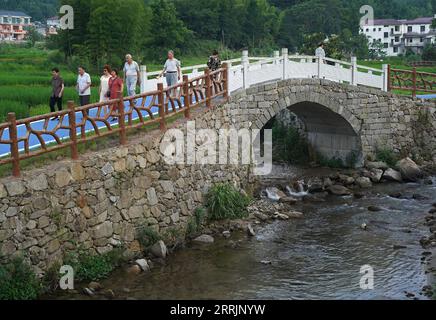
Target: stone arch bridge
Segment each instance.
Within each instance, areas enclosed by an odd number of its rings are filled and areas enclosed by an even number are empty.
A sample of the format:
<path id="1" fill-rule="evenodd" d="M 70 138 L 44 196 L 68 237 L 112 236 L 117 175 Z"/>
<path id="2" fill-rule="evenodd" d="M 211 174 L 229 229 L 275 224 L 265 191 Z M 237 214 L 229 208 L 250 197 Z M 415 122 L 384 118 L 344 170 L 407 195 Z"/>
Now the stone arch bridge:
<path id="1" fill-rule="evenodd" d="M 328 158 L 337 158 L 345 160 L 351 152 L 358 154 L 358 164 L 363 165 L 363 160 L 374 158 L 377 148 L 389 149 L 406 156 L 436 158 L 436 121 L 435 104 L 405 96 L 401 96 L 375 89 L 339 83 L 322 79 L 290 79 L 254 86 L 232 94 L 230 102 L 214 110 L 215 115 L 219 121 L 237 129 L 241 128 L 262 129 L 272 119 L 285 110 L 292 111 L 304 123 L 309 142 L 313 148 Z"/>

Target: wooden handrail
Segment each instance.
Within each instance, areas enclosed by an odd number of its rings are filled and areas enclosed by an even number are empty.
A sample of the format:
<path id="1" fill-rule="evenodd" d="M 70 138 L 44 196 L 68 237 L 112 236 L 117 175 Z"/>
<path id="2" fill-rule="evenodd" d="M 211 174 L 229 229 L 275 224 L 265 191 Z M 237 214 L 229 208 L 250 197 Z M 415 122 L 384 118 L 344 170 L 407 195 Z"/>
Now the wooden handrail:
<path id="1" fill-rule="evenodd" d="M 215 97 L 222 96 L 225 100 L 229 97 L 227 63 L 221 68 L 211 73 L 207 68 L 205 74 L 193 79 L 183 76 L 183 82 L 172 87 L 164 88 L 162 83 L 158 84 L 155 90 L 131 97 L 123 97 L 122 92 L 119 93 L 119 98 L 102 103 L 96 103 L 76 108 L 73 102 L 69 101 L 67 110 L 60 111 L 28 118 L 17 120 L 15 113 L 8 113 L 8 123 L 0 124 L 0 144 L 10 144 L 10 154 L 6 157 L 0 159 L 0 165 L 12 163 L 12 172 L 14 177 L 20 177 L 20 161 L 69 147 L 71 151 L 71 156 L 73 160 L 79 159 L 78 144 L 118 133 L 121 145 L 127 144 L 127 131 L 141 126 L 159 122 L 161 131 L 166 131 L 166 116 L 169 112 L 168 103 L 173 106 L 173 115 L 183 111 L 186 118 L 190 118 L 190 111 L 192 107 L 204 104 L 210 108 Z M 31 148 L 29 138 L 33 134 L 41 142 L 36 151 Z M 18 126 L 25 126 L 26 133 L 18 137 Z M 32 123 L 39 121 L 43 126 L 37 130 L 32 127 Z M 62 137 L 57 135 L 59 130 L 68 130 L 69 134 Z M 118 118 L 118 126 L 112 125 L 110 120 L 114 116 Z M 171 95 L 172 90 L 179 92 L 183 98 L 184 102 L 177 96 Z M 159 111 L 159 118 L 155 118 L 152 107 L 157 107 Z M 84 116 L 81 122 L 77 122 L 76 113 L 80 113 Z M 138 123 L 133 123 L 132 118 L 135 112 L 138 116 Z M 5 140 L 2 136 L 8 129 L 10 138 Z M 90 116 L 90 109 L 98 109 L 96 115 Z M 45 141 L 43 136 L 51 136 L 53 141 Z M 132 102 L 142 98 L 142 103 L 138 105 Z M 101 129 L 96 123 L 103 123 L 106 130 Z M 52 118 L 59 117 L 54 127 Z M 68 115 L 68 125 L 64 125 L 64 119 Z M 20 153 L 19 146 L 22 142 L 24 150 Z M 89 122 L 92 126 L 92 130 L 86 129 Z M 129 100 L 128 108 L 123 104 Z M 101 112 L 109 107 L 109 112 Z M 146 105 L 146 101 L 151 101 L 150 105 Z M 76 136 L 79 128 L 80 137 Z M 143 113 L 149 114 L 145 118 Z M 130 120 L 126 123 L 126 117 Z"/>
<path id="2" fill-rule="evenodd" d="M 394 69 L 388 64 L 388 90 L 390 91 L 393 89 L 398 90 L 402 90 L 411 91 L 413 97 L 416 97 L 417 92 L 425 92 L 432 93 L 436 92 L 436 74 L 427 72 L 418 72 L 415 67 L 411 70 Z"/>

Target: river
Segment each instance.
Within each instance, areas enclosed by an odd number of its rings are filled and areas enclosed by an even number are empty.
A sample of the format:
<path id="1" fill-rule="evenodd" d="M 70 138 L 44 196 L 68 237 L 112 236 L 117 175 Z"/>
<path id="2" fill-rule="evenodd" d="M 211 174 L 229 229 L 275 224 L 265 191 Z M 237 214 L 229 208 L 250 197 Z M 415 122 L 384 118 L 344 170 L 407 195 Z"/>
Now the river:
<path id="1" fill-rule="evenodd" d="M 304 219 L 279 221 L 257 228 L 256 238 L 249 238 L 245 234 L 235 233 L 229 240 L 218 236 L 214 245 L 190 245 L 172 254 L 163 265 L 155 265 L 151 272 L 138 275 L 129 275 L 123 270 L 118 270 L 107 280 L 102 282 L 103 286 L 114 291 L 117 299 L 404 299 L 416 299 L 428 299 L 419 293 L 427 283 L 424 264 L 422 260 L 424 251 L 418 241 L 430 232 L 424 225 L 425 217 L 436 197 L 436 178 L 433 185 L 419 184 L 380 184 L 369 190 L 363 199 L 329 196 L 325 203 L 302 203 L 296 207 L 304 213 Z M 371 266 L 374 271 L 374 290 L 362 290 L 359 285 L 361 277 L 360 268 L 365 265 Z M 406 199 L 390 198 L 388 194 L 400 192 Z M 379 206 L 383 211 L 370 213 L 368 206 Z M 413 194 L 420 194 L 429 200 L 412 200 Z M 367 231 L 361 228 L 362 224 L 367 224 Z M 270 261 L 270 265 L 261 262 Z"/>

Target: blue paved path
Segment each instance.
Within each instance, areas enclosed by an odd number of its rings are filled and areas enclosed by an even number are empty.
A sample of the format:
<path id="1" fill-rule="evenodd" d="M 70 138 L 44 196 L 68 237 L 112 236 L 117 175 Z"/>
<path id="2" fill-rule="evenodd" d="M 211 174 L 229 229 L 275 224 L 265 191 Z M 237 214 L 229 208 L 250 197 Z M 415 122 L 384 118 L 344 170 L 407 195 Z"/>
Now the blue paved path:
<path id="1" fill-rule="evenodd" d="M 36 136 L 33 133 L 29 138 L 29 145 L 31 150 L 36 149 L 40 147 L 40 142 Z M 0 144 L 0 158 L 9 155 L 10 151 L 10 144 Z M 36 131 L 43 130 L 44 124 L 44 120 L 32 122 L 31 127 Z M 61 129 L 56 131 L 56 135 L 61 139 L 65 139 L 69 138 L 69 130 Z M 24 137 L 27 132 L 25 125 L 21 125 L 17 127 L 18 131 L 18 138 Z M 59 120 L 49 120 L 48 130 L 55 128 L 59 124 Z M 42 137 L 47 144 L 55 142 L 52 136 L 48 135 L 43 135 Z M 80 123 L 83 118 L 82 112 L 76 112 L 76 123 Z M 90 121 L 87 121 L 86 126 L 86 132 L 92 132 L 94 129 Z M 90 114 L 93 118 L 97 116 L 98 108 L 90 109 Z M 2 139 L 5 140 L 9 139 L 9 131 L 7 128 L 3 133 Z M 67 114 L 63 120 L 62 125 L 69 126 L 69 118 Z M 152 97 L 147 97 L 145 106 L 147 107 L 152 104 Z M 152 107 L 151 111 L 154 115 L 158 115 L 158 107 Z M 134 121 L 139 118 L 138 114 L 134 109 L 132 117 Z M 98 128 L 106 128 L 106 125 L 102 122 L 97 122 Z M 142 115 L 145 119 L 150 117 L 146 111 L 141 111 Z M 130 110 L 130 106 L 128 101 L 125 101 L 125 111 Z M 24 143 L 20 141 L 19 146 L 20 151 L 24 151 Z M 137 100 L 137 104 L 139 107 L 142 103 L 142 98 Z M 111 123 L 111 126 L 117 126 L 118 121 Z M 177 110 L 180 108 L 176 101 L 175 109 Z M 169 110 L 172 112 L 173 108 L 169 102 Z M 80 134 L 80 128 L 77 128 L 77 133 Z M 182 100 L 182 106 L 183 104 L 183 98 Z"/>
<path id="2" fill-rule="evenodd" d="M 425 95 L 417 95 L 418 98 L 425 99 L 436 99 L 436 94 L 429 94 Z"/>

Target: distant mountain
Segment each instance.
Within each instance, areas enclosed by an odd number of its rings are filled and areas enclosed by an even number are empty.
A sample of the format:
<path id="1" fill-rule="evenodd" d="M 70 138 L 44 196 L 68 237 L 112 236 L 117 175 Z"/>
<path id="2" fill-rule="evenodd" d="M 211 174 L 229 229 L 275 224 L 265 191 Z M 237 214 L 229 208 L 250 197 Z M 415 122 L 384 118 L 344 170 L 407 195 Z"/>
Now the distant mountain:
<path id="1" fill-rule="evenodd" d="M 0 9 L 7 10 L 23 11 L 31 16 L 33 21 L 44 21 L 46 18 L 57 15 L 59 10 L 59 0 L 0 0 Z"/>

